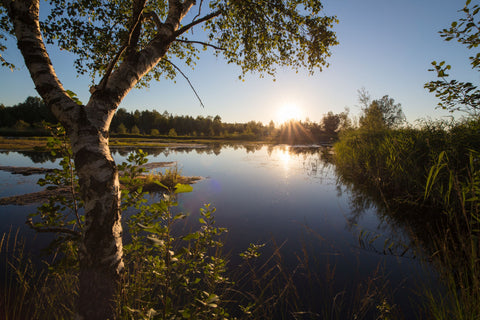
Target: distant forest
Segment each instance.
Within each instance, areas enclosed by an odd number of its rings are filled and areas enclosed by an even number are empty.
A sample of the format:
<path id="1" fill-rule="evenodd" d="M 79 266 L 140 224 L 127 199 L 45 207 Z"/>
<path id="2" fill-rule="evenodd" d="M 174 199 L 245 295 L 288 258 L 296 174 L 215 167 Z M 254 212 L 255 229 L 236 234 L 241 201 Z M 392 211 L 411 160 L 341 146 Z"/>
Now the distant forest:
<path id="1" fill-rule="evenodd" d="M 338 131 L 342 128 L 348 126 L 348 116 L 347 112 L 336 114 L 329 112 L 323 116 L 320 122 L 291 120 L 276 127 L 272 120 L 267 126 L 260 122 L 252 121 L 245 123 L 223 123 L 220 116 L 199 116 L 195 118 L 191 116 L 178 116 L 165 111 L 161 113 L 155 110 L 151 111 L 146 110 L 129 112 L 123 108 L 119 108 L 116 113 L 111 124 L 110 135 L 120 137 L 165 137 L 178 138 L 182 137 L 250 140 L 265 140 L 284 143 L 327 143 L 337 138 Z M 0 105 L 0 135 L 30 136 L 47 134 L 42 123 L 54 123 L 58 122 L 40 97 L 28 97 L 24 102 L 11 106 Z"/>

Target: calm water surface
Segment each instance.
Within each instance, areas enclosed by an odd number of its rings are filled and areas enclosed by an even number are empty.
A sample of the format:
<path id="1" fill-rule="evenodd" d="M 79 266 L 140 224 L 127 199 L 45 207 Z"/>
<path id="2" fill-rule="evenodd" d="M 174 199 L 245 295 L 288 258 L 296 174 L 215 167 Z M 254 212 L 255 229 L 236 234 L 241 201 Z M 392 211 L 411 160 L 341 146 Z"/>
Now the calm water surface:
<path id="1" fill-rule="evenodd" d="M 399 304 L 408 304 L 408 300 L 414 297 L 408 292 L 415 287 L 416 279 L 427 275 L 408 251 L 403 257 L 383 252 L 386 240 L 391 239 L 408 243 L 408 238 L 398 229 L 379 219 L 374 208 L 362 210 L 361 214 L 353 213 L 350 192 L 343 186 L 338 184 L 333 167 L 323 161 L 320 148 L 306 148 L 282 146 L 257 146 L 253 145 L 190 149 L 148 149 L 150 162 L 175 161 L 183 175 L 206 177 L 194 185 L 194 192 L 180 195 L 180 210 L 191 214 L 184 228 L 190 228 L 198 218 L 198 210 L 203 204 L 210 203 L 217 209 L 216 220 L 218 225 L 229 229 L 226 239 L 226 245 L 232 264 L 239 263 L 238 253 L 246 249 L 249 243 L 266 243 L 265 255 L 274 248 L 274 243 L 283 245 L 281 250 L 287 267 L 298 265 L 297 256 L 307 252 L 319 274 L 324 273 L 327 266 L 335 266 L 335 287 L 340 290 L 353 282 L 360 282 L 373 276 L 376 270 L 388 276 L 389 282 L 397 296 L 395 301 Z M 20 228 L 20 232 L 28 237 L 27 242 L 30 248 L 37 250 L 47 243 L 48 236 L 42 235 L 37 236 L 24 225 L 26 215 L 35 211 L 35 205 L 25 206 L 0 206 L 0 233 L 6 232 L 11 228 Z M 0 197 L 41 190 L 35 183 L 40 175 L 24 177 L 0 171 Z M 24 154 L 17 152 L 0 152 L 0 166 L 23 166 L 56 167 L 58 162 L 34 153 Z M 379 238 L 370 245 L 360 246 L 359 237 L 360 231 L 371 235 L 380 234 Z M 113 151 L 115 160 L 119 163 L 126 160 L 128 149 L 118 149 Z"/>

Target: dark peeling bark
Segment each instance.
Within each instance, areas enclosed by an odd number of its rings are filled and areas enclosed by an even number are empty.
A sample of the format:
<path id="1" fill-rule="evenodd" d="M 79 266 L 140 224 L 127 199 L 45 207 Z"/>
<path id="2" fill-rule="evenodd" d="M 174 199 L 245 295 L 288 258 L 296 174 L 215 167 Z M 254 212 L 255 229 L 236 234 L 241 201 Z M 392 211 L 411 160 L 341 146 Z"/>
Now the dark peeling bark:
<path id="1" fill-rule="evenodd" d="M 117 288 L 120 275 L 123 269 L 122 230 L 120 208 L 120 188 L 117 169 L 108 147 L 108 137 L 92 123 L 88 120 L 88 116 L 84 113 L 70 136 L 76 169 L 79 177 L 80 191 L 85 204 L 85 222 L 80 249 L 79 299 L 77 305 L 79 313 L 85 319 L 113 319 L 116 307 L 113 301 Z"/>

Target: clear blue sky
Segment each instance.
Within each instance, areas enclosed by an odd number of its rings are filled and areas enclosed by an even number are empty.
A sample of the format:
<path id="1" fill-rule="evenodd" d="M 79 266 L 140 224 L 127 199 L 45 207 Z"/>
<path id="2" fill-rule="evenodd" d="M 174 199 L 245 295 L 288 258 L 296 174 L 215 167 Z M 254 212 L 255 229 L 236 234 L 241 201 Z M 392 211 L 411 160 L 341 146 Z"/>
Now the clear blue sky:
<path id="1" fill-rule="evenodd" d="M 205 105 L 203 109 L 185 80 L 179 76 L 176 82 L 165 80 L 151 84 L 150 89 L 132 90 L 120 106 L 130 110 L 158 110 L 180 115 L 220 115 L 225 122 L 268 121 L 276 118 L 276 111 L 285 104 L 294 104 L 302 109 L 302 119 L 307 118 L 318 122 L 327 111 L 342 112 L 347 106 L 354 115 L 359 113 L 357 90 L 364 86 L 375 99 L 387 94 L 401 104 L 409 122 L 413 122 L 417 119 L 429 117 L 437 120 L 450 114 L 435 108 L 438 101 L 435 96 L 423 88 L 424 83 L 434 79 L 434 74 L 428 71 L 432 60 L 445 60 L 452 65 L 452 77 L 479 83 L 479 75 L 471 70 L 467 56 L 474 55 L 456 42 L 444 42 L 437 32 L 461 16 L 457 11 L 465 4 L 465 0 L 323 0 L 327 15 L 337 15 L 339 22 L 335 29 L 340 44 L 334 48 L 329 67 L 311 76 L 305 71 L 297 74 L 287 69 L 278 70 L 275 83 L 270 77 L 261 79 L 256 75 L 248 75 L 243 82 L 237 79 L 241 69 L 233 65 L 228 65 L 220 58 L 216 58 L 207 51 L 198 62 L 195 71 L 179 65 L 195 86 Z M 15 62 L 19 69 L 13 72 L 5 68 L 0 70 L 0 102 L 8 106 L 24 101 L 27 96 L 36 94 L 33 84 L 14 44 L 10 42 L 9 51 L 4 53 L 4 57 Z M 73 65 L 71 56 L 50 46 L 49 51 L 56 71 L 65 88 L 76 92 L 83 103 L 88 100 L 89 76 L 77 77 Z"/>

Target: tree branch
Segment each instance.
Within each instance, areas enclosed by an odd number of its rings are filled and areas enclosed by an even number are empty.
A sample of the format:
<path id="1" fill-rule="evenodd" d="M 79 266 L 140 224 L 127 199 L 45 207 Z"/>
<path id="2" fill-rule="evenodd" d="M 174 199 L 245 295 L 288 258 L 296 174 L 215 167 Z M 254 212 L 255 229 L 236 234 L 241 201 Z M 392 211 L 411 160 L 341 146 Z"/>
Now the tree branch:
<path id="1" fill-rule="evenodd" d="M 214 48 L 215 50 L 226 51 L 227 49 L 220 47 L 217 46 L 212 44 L 200 41 L 189 40 L 177 39 L 174 41 L 185 43 L 200 44 L 205 46 Z"/>
<path id="2" fill-rule="evenodd" d="M 165 20 L 165 25 L 169 26 L 170 27 L 170 31 L 175 31 L 178 27 L 180 23 L 184 10 L 183 9 L 183 3 L 179 0 L 169 0 L 168 3 L 168 12 L 167 16 Z"/>
<path id="3" fill-rule="evenodd" d="M 181 71 L 179 67 L 178 67 L 173 63 L 169 60 L 167 59 L 163 59 L 170 64 L 185 78 L 196 96 L 200 103 L 203 108 L 205 108 L 205 107 L 200 97 L 196 91 L 188 77 Z"/>
<path id="4" fill-rule="evenodd" d="M 184 14 L 188 12 L 195 4 L 196 6 L 196 0 L 184 0 L 183 3 L 183 8 Z M 200 5 L 200 9 L 203 2 L 203 0 L 201 0 Z"/>
<path id="5" fill-rule="evenodd" d="M 80 108 L 69 96 L 57 77 L 44 43 L 40 29 L 39 18 L 39 0 L 22 1 L 8 0 L 2 0 L 3 6 L 7 8 L 8 14 L 13 25 L 18 48 L 21 52 L 28 70 L 39 94 L 45 101 L 50 108 L 57 119 L 67 128 L 71 128 L 74 124 L 75 114 Z"/>
<path id="6" fill-rule="evenodd" d="M 165 22 L 161 24 L 161 27 L 153 39 L 135 55 L 135 59 L 129 61 L 117 62 L 118 67 L 114 68 L 105 84 L 105 90 L 110 90 L 110 96 L 114 99 L 110 102 L 111 108 L 115 108 L 132 87 L 133 88 L 143 76 L 153 69 L 161 60 L 169 49 L 171 44 L 180 33 L 176 34 L 175 30 L 177 30 L 181 19 L 189 7 L 179 0 L 169 0 L 169 11 Z M 194 24 L 207 20 L 221 13 L 219 12 L 203 18 Z"/>
<path id="7" fill-rule="evenodd" d="M 57 227 L 40 227 L 33 225 L 33 221 L 30 217 L 26 222 L 26 224 L 36 231 L 42 233 L 61 233 L 71 235 L 77 238 L 81 238 L 81 233 L 77 231 L 65 228 Z"/>
<path id="8" fill-rule="evenodd" d="M 145 18 L 150 19 L 154 22 L 157 28 L 159 31 L 162 26 L 162 24 L 159 17 L 158 16 L 154 11 L 150 11 L 152 12 L 147 12 L 143 14 Z"/>
<path id="9" fill-rule="evenodd" d="M 177 37 L 187 31 L 194 26 L 204 22 L 212 19 L 220 15 L 221 15 L 222 12 L 219 10 L 216 11 L 211 13 L 205 16 L 198 20 L 193 21 L 190 23 L 184 26 L 175 32 L 173 36 L 176 37 Z"/>
<path id="10" fill-rule="evenodd" d="M 129 35 L 126 56 L 127 54 L 127 59 L 136 53 L 136 46 L 137 46 L 141 31 L 143 18 L 143 12 L 145 8 L 146 2 L 148 0 L 133 0 L 132 3 L 132 29 Z"/>
<path id="11" fill-rule="evenodd" d="M 139 25 L 142 19 L 144 5 L 140 11 L 139 9 L 137 15 L 138 16 L 134 17 L 134 22 L 126 40 L 125 44 L 122 46 L 108 66 L 104 76 L 99 83 L 98 89 L 102 90 L 105 89 L 108 80 L 115 66 L 125 51 L 131 44 L 132 36 L 136 29 Z M 98 88 L 91 88 L 91 94 Z"/>
<path id="12" fill-rule="evenodd" d="M 201 15 L 202 6 L 203 2 L 203 1 L 204 0 L 201 0 L 199 6 L 198 12 L 196 16 L 191 20 L 194 21 Z"/>

